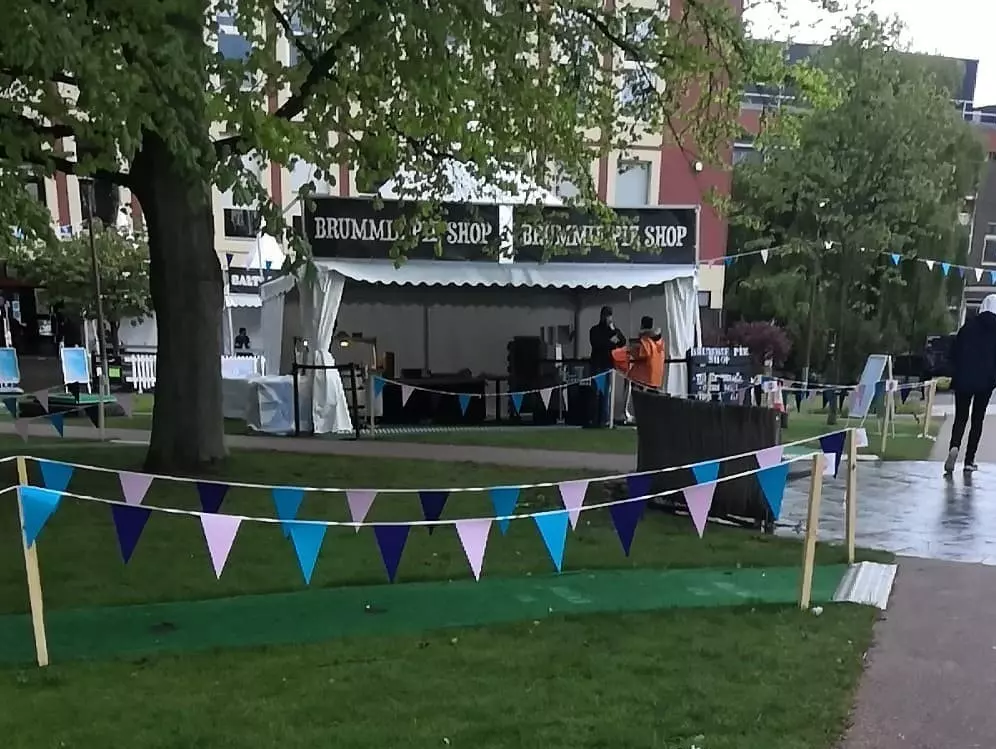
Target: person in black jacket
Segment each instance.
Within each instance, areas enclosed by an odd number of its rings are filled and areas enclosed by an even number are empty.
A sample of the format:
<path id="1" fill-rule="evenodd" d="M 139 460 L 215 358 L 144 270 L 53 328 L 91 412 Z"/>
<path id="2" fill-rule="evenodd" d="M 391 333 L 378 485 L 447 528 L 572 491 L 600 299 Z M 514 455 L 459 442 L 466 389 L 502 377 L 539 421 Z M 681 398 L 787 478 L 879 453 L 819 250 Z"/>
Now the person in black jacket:
<path id="1" fill-rule="evenodd" d="M 969 432 L 964 461 L 964 470 L 969 473 L 977 469 L 975 461 L 977 449 L 981 438 L 987 407 L 996 384 L 996 293 L 984 298 L 976 316 L 966 321 L 957 334 L 951 353 L 953 374 L 951 388 L 955 394 L 955 413 L 949 450 L 944 466 L 945 474 L 951 474 L 958 459 L 966 425 L 970 423 Z"/>
<path id="2" fill-rule="evenodd" d="M 591 349 L 590 362 L 592 375 L 596 375 L 613 369 L 612 351 L 626 345 L 626 336 L 616 328 L 613 319 L 613 309 L 608 306 L 603 306 L 600 311 L 600 319 L 598 323 L 590 328 L 589 337 Z M 598 426 L 607 426 L 610 414 L 609 401 L 611 394 L 611 389 L 607 388 L 605 394 L 598 393 Z"/>

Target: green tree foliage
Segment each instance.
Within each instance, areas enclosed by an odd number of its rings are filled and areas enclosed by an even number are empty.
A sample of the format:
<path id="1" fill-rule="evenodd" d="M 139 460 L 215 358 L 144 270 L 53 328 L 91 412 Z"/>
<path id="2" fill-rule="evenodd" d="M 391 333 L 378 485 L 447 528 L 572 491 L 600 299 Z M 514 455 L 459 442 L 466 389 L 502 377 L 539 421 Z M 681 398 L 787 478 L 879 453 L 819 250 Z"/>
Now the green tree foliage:
<path id="1" fill-rule="evenodd" d="M 873 16 L 855 16 L 814 63 L 824 70 L 835 93 L 824 100 L 824 106 L 786 107 L 771 116 L 757 144 L 764 159 L 739 165 L 735 172 L 733 207 L 736 225 L 730 235 L 734 251 L 773 245 L 767 265 L 755 255 L 731 266 L 728 307 L 733 315 L 753 319 L 777 319 L 787 326 L 794 340 L 794 364 L 801 370 L 811 349 L 813 367 L 831 377 L 855 378 L 868 352 L 902 353 L 920 345 L 927 334 L 947 331 L 951 323 L 947 308 L 956 284 L 914 262 L 893 266 L 889 254 L 951 260 L 963 253 L 968 239 L 957 220 L 966 196 L 973 195 L 985 153 L 971 126 L 963 122 L 950 101 L 950 72 L 896 47 L 898 28 Z M 836 340 L 837 372 L 830 371 L 825 357 L 831 337 Z"/>

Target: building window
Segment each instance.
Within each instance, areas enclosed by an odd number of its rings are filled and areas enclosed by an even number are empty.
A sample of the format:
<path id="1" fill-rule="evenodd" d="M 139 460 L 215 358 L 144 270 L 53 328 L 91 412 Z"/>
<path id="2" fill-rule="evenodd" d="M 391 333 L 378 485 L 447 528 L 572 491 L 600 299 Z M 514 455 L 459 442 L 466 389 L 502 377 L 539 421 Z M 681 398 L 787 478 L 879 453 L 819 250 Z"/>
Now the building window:
<path id="1" fill-rule="evenodd" d="M 25 188 L 33 200 L 39 202 L 43 205 L 47 205 L 44 179 L 37 177 L 30 177 L 25 179 Z"/>
<path id="2" fill-rule="evenodd" d="M 732 164 L 735 166 L 741 163 L 759 163 L 763 160 L 760 152 L 755 149 L 753 144 L 745 143 L 736 143 L 733 148 L 732 159 Z"/>
<path id="3" fill-rule="evenodd" d="M 230 238 L 254 238 L 258 235 L 261 216 L 255 205 L 239 203 L 236 199 L 234 187 L 221 193 L 221 204 L 223 211 L 224 235 Z M 265 166 L 252 153 L 242 157 L 243 169 L 261 183 Z"/>
<path id="4" fill-rule="evenodd" d="M 108 181 L 100 179 L 92 179 L 92 192 L 91 191 L 91 179 L 79 179 L 78 186 L 82 220 L 86 222 L 91 214 L 105 226 L 117 226 L 117 216 L 120 205 L 120 196 L 118 186 Z M 93 197 L 93 203 L 91 207 L 91 193 Z"/>
<path id="5" fill-rule="evenodd" d="M 649 204 L 651 166 L 650 162 L 632 160 L 628 161 L 620 160 L 618 164 L 615 193 L 615 207 L 641 207 Z"/>
<path id="6" fill-rule="evenodd" d="M 698 304 L 699 308 L 707 308 L 711 307 L 712 301 L 711 295 L 711 291 L 707 290 L 701 290 L 697 292 Z"/>
<path id="7" fill-rule="evenodd" d="M 989 266 L 996 266 L 996 223 L 988 223 L 986 233 L 983 239 L 982 258 L 982 264 Z"/>
<path id="8" fill-rule="evenodd" d="M 289 67 L 296 67 L 303 59 L 297 43 L 302 42 L 307 45 L 312 36 L 311 32 L 305 26 L 298 14 L 293 14 L 290 19 L 290 24 L 293 34 L 293 38 L 288 39 L 289 47 Z"/>
<path id="9" fill-rule="evenodd" d="M 225 60 L 245 60 L 251 52 L 250 42 L 240 33 L 235 24 L 234 16 L 227 14 L 217 14 L 218 51 Z"/>

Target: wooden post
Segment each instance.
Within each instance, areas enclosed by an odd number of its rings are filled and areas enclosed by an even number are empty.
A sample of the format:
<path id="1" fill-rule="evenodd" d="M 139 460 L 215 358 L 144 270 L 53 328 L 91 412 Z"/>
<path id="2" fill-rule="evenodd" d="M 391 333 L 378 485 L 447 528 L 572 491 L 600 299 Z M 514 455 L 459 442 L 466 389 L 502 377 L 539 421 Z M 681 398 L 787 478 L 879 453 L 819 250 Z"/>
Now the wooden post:
<path id="1" fill-rule="evenodd" d="M 613 367 L 609 372 L 608 402 L 609 428 L 614 428 L 615 414 L 616 390 L 616 371 Z"/>
<path id="2" fill-rule="evenodd" d="M 24 533 L 24 514 L 19 494 L 18 497 L 18 507 L 20 523 L 20 531 L 29 594 L 30 608 L 38 666 L 43 667 L 49 666 L 49 657 L 44 618 L 44 611 L 41 578 L 37 552 L 37 543 L 28 547 Z M 16 460 L 19 483 L 22 487 L 28 485 L 26 462 L 24 456 L 18 456 Z"/>
<path id="3" fill-rule="evenodd" d="M 846 485 L 845 490 L 846 532 L 847 557 L 849 564 L 855 564 L 857 509 L 857 486 L 856 482 L 857 474 L 858 446 L 857 448 L 857 429 L 851 429 L 848 436 Z"/>
<path id="4" fill-rule="evenodd" d="M 925 406 L 924 418 L 922 431 L 920 436 L 923 438 L 930 438 L 929 427 L 931 422 L 933 406 L 936 392 L 936 379 L 930 381 L 927 385 L 924 402 Z"/>
<path id="5" fill-rule="evenodd" d="M 893 416 L 892 411 L 894 407 L 894 392 L 890 392 L 889 388 L 893 379 L 892 357 L 888 356 L 886 364 L 886 377 L 884 385 L 882 409 L 883 413 L 882 422 L 882 437 L 880 454 L 880 458 L 884 458 L 886 451 L 890 424 L 890 420 Z"/>
<path id="6" fill-rule="evenodd" d="M 803 566 L 799 597 L 799 607 L 804 610 L 809 608 L 811 600 L 817 538 L 818 534 L 819 516 L 822 493 L 824 458 L 823 452 L 818 452 L 812 457 L 811 478 L 808 499 L 807 523 L 804 544 Z"/>

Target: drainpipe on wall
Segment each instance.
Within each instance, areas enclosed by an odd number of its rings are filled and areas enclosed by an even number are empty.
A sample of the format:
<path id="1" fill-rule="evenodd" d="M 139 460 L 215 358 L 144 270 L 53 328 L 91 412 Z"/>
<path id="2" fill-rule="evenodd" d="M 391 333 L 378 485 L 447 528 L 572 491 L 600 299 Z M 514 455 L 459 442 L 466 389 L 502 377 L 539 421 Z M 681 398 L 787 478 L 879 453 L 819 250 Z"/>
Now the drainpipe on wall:
<path id="1" fill-rule="evenodd" d="M 968 244 L 968 259 L 971 260 L 974 249 L 974 232 L 976 220 L 976 215 L 978 203 L 978 195 L 977 193 L 969 198 L 972 204 L 972 209 L 970 213 L 969 226 L 970 230 Z M 958 319 L 958 329 L 965 323 L 967 313 L 966 290 L 968 282 L 963 283 Z"/>

